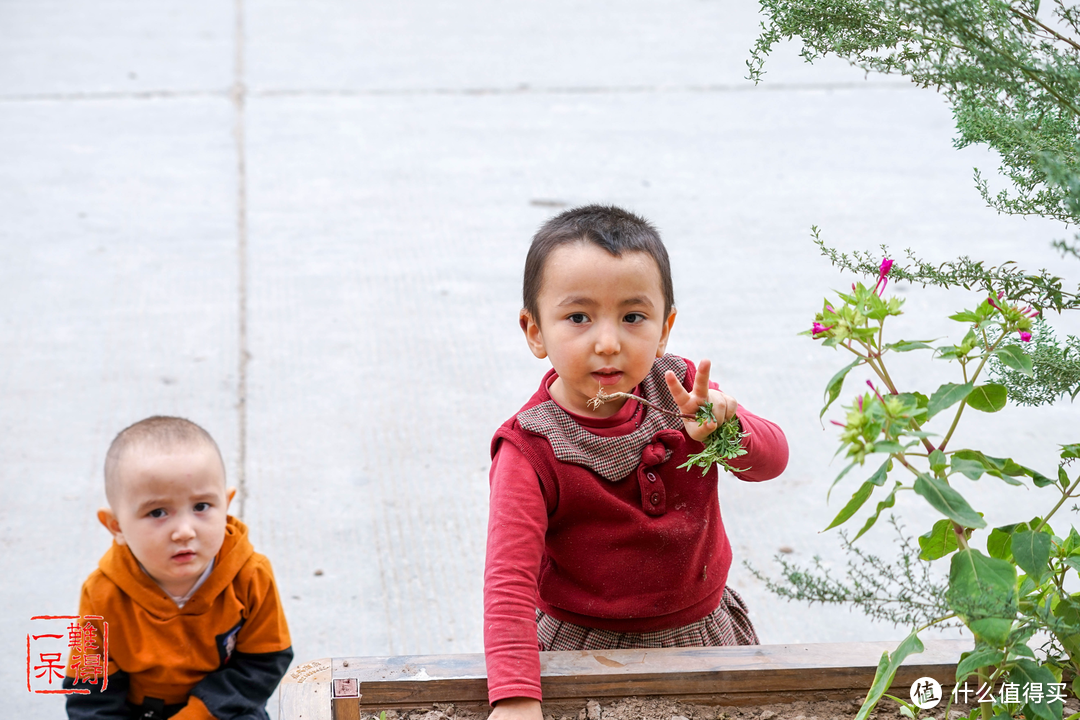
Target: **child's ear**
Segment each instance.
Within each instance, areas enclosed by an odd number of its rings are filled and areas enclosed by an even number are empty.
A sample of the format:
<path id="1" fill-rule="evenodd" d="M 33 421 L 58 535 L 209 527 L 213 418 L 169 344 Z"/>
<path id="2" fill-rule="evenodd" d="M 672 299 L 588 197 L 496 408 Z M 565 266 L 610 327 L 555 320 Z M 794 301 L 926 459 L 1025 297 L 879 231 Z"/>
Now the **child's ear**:
<path id="1" fill-rule="evenodd" d="M 532 353 L 538 358 L 542 359 L 548 357 L 539 325 L 535 321 L 528 310 L 522 309 L 519 315 L 519 323 L 526 337 L 527 342 Z"/>
<path id="2" fill-rule="evenodd" d="M 227 496 L 226 511 L 234 498 L 237 492 L 237 487 L 231 487 L 227 488 L 226 495 Z"/>
<path id="3" fill-rule="evenodd" d="M 663 325 L 662 333 L 655 357 L 661 357 L 665 354 L 667 342 L 676 317 L 677 310 L 673 307 L 670 311 L 670 313 Z"/>
<path id="4" fill-rule="evenodd" d="M 99 521 L 113 536 L 118 545 L 125 545 L 125 540 L 123 534 L 116 517 L 110 508 L 100 508 L 97 514 Z"/>

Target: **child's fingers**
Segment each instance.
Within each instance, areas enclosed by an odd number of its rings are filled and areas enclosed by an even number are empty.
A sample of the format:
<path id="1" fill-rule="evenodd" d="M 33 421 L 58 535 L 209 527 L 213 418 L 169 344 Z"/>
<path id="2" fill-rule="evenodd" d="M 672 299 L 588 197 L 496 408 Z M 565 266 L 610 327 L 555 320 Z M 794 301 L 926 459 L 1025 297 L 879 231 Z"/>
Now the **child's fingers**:
<path id="1" fill-rule="evenodd" d="M 681 384 L 674 373 L 670 370 L 665 373 L 665 379 L 675 403 L 682 409 L 690 402 L 690 395 Z"/>
<path id="2" fill-rule="evenodd" d="M 736 399 L 718 390 L 710 390 L 709 394 L 710 400 L 713 404 L 714 415 L 720 423 L 729 419 L 736 414 L 737 408 L 737 403 Z"/>
<path id="3" fill-rule="evenodd" d="M 703 402 L 707 401 L 709 394 L 709 379 L 711 367 L 711 362 L 707 359 L 702 359 L 698 366 L 698 371 L 695 378 L 693 393 L 696 398 L 701 398 Z"/>

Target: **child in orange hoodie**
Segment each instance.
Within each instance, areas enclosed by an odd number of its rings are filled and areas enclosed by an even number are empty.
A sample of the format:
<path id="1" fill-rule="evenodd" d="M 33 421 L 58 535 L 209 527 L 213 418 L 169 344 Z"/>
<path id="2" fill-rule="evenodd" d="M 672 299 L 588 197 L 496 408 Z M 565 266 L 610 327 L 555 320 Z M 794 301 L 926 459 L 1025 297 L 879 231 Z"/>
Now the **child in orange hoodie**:
<path id="1" fill-rule="evenodd" d="M 226 488 L 224 467 L 219 449 L 208 433 L 196 424 L 180 418 L 154 416 L 122 430 L 110 446 L 105 463 L 105 482 L 109 508 L 99 510 L 98 518 L 114 537 L 114 543 L 82 587 L 79 616 L 101 616 L 108 625 L 107 689 L 99 669 L 87 665 L 82 655 L 72 653 L 63 687 L 91 691 L 66 696 L 69 719 L 210 720 L 235 718 L 268 718 L 264 705 L 293 659 L 290 638 L 269 561 L 253 550 L 244 524 L 226 513 L 236 489 Z M 97 647 L 103 646 L 101 621 L 92 621 L 97 631 Z"/>

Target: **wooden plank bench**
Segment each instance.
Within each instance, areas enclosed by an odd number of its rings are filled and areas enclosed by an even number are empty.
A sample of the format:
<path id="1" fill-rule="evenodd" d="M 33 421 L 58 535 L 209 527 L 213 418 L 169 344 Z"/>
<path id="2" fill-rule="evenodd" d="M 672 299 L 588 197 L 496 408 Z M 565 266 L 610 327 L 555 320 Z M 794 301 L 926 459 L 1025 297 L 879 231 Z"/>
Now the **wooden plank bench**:
<path id="1" fill-rule="evenodd" d="M 898 642 L 741 646 L 733 647 L 608 650 L 540 653 L 544 704 L 613 699 L 628 696 L 660 696 L 687 702 L 716 705 L 739 705 L 864 697 L 871 684 L 882 653 L 894 650 Z M 361 713 L 429 707 L 434 703 L 451 703 L 461 706 L 482 706 L 487 704 L 486 673 L 483 654 L 333 658 L 298 665 L 280 685 L 280 720 L 359 720 Z M 934 677 L 944 688 L 951 688 L 961 653 L 973 649 L 971 640 L 927 640 L 924 653 L 909 657 L 895 676 L 892 693 L 907 698 L 911 684 L 920 677 Z"/>

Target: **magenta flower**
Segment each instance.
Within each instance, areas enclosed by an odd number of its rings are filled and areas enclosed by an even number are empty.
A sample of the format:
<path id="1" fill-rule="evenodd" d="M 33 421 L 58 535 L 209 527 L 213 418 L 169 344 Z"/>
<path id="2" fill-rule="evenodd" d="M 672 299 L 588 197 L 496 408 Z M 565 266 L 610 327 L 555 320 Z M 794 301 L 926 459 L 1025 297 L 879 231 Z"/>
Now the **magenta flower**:
<path id="1" fill-rule="evenodd" d="M 875 286 L 875 293 L 879 294 L 879 296 L 883 293 L 888 281 L 887 277 L 894 263 L 894 261 L 888 258 L 884 258 L 880 266 L 878 282 Z"/>
<path id="2" fill-rule="evenodd" d="M 818 335 L 823 334 L 835 327 L 835 325 L 827 326 L 823 325 L 818 322 L 814 322 L 812 328 L 812 333 L 814 336 Z"/>
<path id="3" fill-rule="evenodd" d="M 1030 342 L 1032 338 L 1031 333 L 1025 330 L 1020 330 L 1019 333 L 1020 339 L 1024 342 Z"/>
<path id="4" fill-rule="evenodd" d="M 993 295 L 992 295 L 988 297 L 987 301 L 990 305 L 992 307 L 1000 311 L 1001 309 L 996 303 Z"/>

